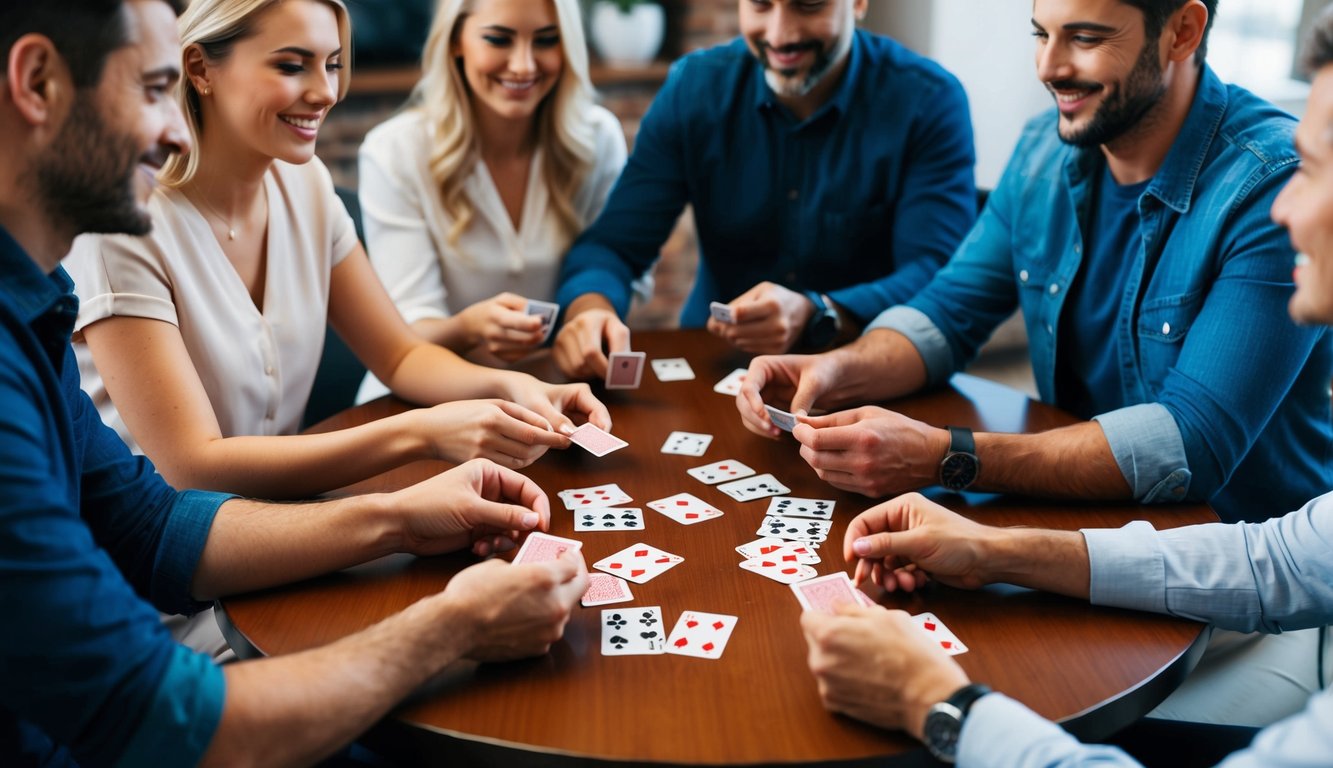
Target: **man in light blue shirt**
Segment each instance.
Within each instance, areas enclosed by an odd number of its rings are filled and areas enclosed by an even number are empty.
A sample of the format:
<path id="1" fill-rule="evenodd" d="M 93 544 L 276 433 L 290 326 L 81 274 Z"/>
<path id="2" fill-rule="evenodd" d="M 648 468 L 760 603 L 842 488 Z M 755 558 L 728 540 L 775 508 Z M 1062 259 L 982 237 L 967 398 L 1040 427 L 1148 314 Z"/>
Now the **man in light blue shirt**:
<path id="1" fill-rule="evenodd" d="M 1167 613 L 1237 630 L 1279 633 L 1333 622 L 1333 495 L 1329 493 L 1284 516 L 1259 523 L 1214 524 L 1156 531 L 1141 521 L 1117 530 L 1052 531 L 992 528 L 972 523 L 915 494 L 870 509 L 850 524 L 845 543 L 845 556 L 856 561 L 858 578 L 876 564 L 880 583 L 888 590 L 916 590 L 929 578 L 969 588 L 1000 581 L 1086 598 L 1097 604 Z M 1004 695 L 973 688 L 959 666 L 930 643 L 922 642 L 904 612 L 849 608 L 835 617 L 808 612 L 801 619 L 826 706 L 878 725 L 906 730 L 964 766 L 1039 766 L 1130 765 L 1134 762 L 1118 749 L 1081 745 L 1069 734 Z M 1300 323 L 1333 323 L 1333 12 L 1329 10 L 1317 22 L 1306 52 L 1307 65 L 1316 75 L 1296 143 L 1303 164 L 1273 205 L 1273 220 L 1287 228 L 1299 255 L 1289 313 Z M 1333 692 L 1326 689 L 1312 696 L 1303 710 L 1259 732 L 1249 747 L 1225 760 L 1226 767 L 1277 768 L 1333 764 Z M 929 710 L 967 687 L 961 723 L 941 707 L 927 725 Z M 865 666 L 871 647 L 894 647 L 893 669 Z M 945 744 L 949 732 L 958 737 L 955 749 Z"/>

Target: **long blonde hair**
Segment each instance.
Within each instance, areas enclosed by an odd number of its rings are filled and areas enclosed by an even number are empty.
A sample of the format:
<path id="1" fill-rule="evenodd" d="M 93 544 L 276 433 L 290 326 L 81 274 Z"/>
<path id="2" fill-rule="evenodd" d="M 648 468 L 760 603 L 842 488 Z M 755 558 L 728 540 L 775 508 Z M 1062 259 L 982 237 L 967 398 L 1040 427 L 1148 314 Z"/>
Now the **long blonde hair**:
<path id="1" fill-rule="evenodd" d="M 443 208 L 454 219 L 447 240 L 454 247 L 473 219 L 474 205 L 463 192 L 463 183 L 479 160 L 478 130 L 468 87 L 452 53 L 455 36 L 465 17 L 474 9 L 477 0 L 440 0 L 422 56 L 423 75 L 413 91 L 412 102 L 423 112 L 432 142 L 429 160 L 430 171 L 438 187 Z M 588 70 L 588 57 L 577 0 L 553 0 L 559 27 L 564 67 L 555 89 L 543 101 L 536 113 L 538 146 L 543 150 L 543 173 L 550 195 L 550 203 L 567 238 L 561 249 L 585 226 L 572 201 L 593 163 L 595 148 L 594 128 L 588 113 L 593 105 L 593 93 Z"/>
<path id="2" fill-rule="evenodd" d="M 193 0 L 177 23 L 182 47 L 182 68 L 186 52 L 192 45 L 199 45 L 209 59 L 216 61 L 224 59 L 231 53 L 235 44 L 254 33 L 254 20 L 268 8 L 285 0 Z M 198 150 L 203 129 L 200 97 L 189 77 L 182 77 L 178 86 L 177 96 L 191 134 L 196 151 L 184 156 L 175 154 L 167 161 L 159 175 L 159 182 L 170 187 L 179 187 L 190 181 L 198 170 Z M 344 65 L 339 82 L 339 102 L 346 96 L 350 80 L 350 65 L 352 49 L 350 17 L 343 0 L 316 0 L 332 7 L 337 21 Z"/>

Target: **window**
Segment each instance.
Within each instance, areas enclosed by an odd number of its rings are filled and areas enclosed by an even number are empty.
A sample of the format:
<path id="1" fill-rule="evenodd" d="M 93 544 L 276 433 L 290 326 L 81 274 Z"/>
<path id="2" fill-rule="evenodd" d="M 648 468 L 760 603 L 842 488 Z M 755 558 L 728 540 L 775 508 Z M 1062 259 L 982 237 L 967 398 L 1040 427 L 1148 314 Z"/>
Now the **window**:
<path id="1" fill-rule="evenodd" d="M 1298 30 L 1306 3 L 1301 0 L 1222 0 L 1209 40 L 1208 62 L 1223 81 L 1236 83 L 1267 99 L 1281 103 L 1302 100 L 1308 89 L 1296 80 L 1296 58 L 1300 35 Z"/>

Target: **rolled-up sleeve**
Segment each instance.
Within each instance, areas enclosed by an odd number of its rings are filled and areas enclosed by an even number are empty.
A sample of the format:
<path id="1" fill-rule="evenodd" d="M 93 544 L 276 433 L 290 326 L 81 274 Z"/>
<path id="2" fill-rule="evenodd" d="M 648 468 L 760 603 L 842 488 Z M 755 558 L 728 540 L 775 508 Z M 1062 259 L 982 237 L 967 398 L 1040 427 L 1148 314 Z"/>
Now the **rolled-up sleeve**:
<path id="1" fill-rule="evenodd" d="M 866 327 L 865 333 L 880 329 L 891 330 L 902 334 L 912 343 L 923 360 L 927 372 L 928 386 L 940 385 L 951 376 L 955 368 L 951 349 L 945 337 L 929 316 L 917 309 L 903 304 L 885 310 Z"/>
<path id="2" fill-rule="evenodd" d="M 1144 503 L 1181 501 L 1188 493 L 1191 478 L 1183 439 L 1175 418 L 1167 408 L 1156 402 L 1125 407 L 1094 417 L 1101 427 L 1119 468 L 1137 500 Z"/>

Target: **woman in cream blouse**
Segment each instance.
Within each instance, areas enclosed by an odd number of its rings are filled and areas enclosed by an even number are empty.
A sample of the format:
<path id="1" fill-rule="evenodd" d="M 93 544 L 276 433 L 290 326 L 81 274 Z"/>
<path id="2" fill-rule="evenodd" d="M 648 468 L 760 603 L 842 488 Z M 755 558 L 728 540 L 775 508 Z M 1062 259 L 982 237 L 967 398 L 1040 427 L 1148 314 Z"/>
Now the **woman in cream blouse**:
<path id="1" fill-rule="evenodd" d="M 381 287 L 313 148 L 320 124 L 347 87 L 348 19 L 342 0 L 194 0 L 180 20 L 184 74 L 181 97 L 197 150 L 169 161 L 150 205 L 155 230 L 146 239 L 111 236 L 82 238 L 67 263 L 82 303 L 75 333 L 85 387 L 110 423 L 175 485 L 220 490 L 267 498 L 307 497 L 421 458 L 461 460 L 481 456 L 513 468 L 528 465 L 550 447 L 565 448 L 575 419 L 610 428 L 609 414 L 586 387 L 549 385 L 524 374 L 477 366 L 411 332 Z M 319 435 L 297 435 L 321 353 L 326 318 L 367 366 L 405 400 L 434 405 L 355 428 Z"/>
<path id="2" fill-rule="evenodd" d="M 540 318 L 525 313 L 526 299 L 552 300 L 561 258 L 574 237 L 596 216 L 627 159 L 621 126 L 607 110 L 592 104 L 587 55 L 576 0 L 441 0 L 424 51 L 422 76 L 408 110 L 370 131 L 360 151 L 359 190 L 370 260 L 405 319 L 421 337 L 496 365 L 525 356 L 544 341 Z"/>

